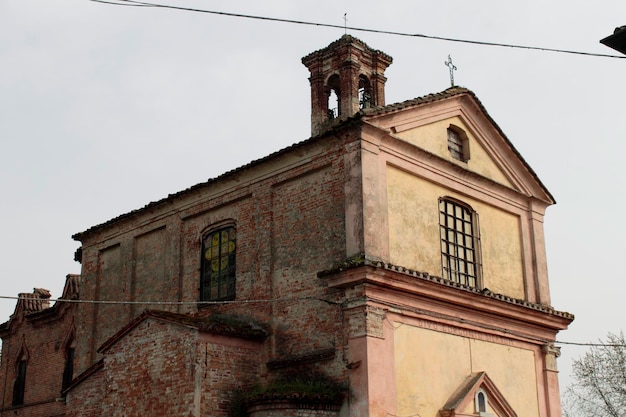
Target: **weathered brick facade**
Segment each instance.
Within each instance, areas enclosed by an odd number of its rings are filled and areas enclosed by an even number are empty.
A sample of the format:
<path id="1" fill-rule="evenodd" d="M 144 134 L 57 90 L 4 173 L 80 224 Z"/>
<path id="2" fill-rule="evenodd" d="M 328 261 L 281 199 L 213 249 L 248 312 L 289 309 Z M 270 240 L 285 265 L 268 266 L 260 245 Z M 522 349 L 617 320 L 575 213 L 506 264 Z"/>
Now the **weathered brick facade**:
<path id="1" fill-rule="evenodd" d="M 67 416 L 102 415 L 119 416 L 142 415 L 229 415 L 233 393 L 242 388 L 249 388 L 258 380 L 261 363 L 260 357 L 262 342 L 266 335 L 265 331 L 250 329 L 245 336 L 234 337 L 224 333 L 224 329 L 219 326 L 208 324 L 204 319 L 157 311 L 146 311 L 103 346 L 104 360 L 96 366 L 97 370 L 88 370 L 93 374 L 77 382 L 67 395 Z"/>
<path id="2" fill-rule="evenodd" d="M 1 385 L 2 395 L 0 416 L 24 415 L 30 417 L 47 417 L 64 415 L 65 409 L 62 397 L 64 371 L 69 360 L 68 355 L 69 349 L 75 347 L 75 311 L 76 305 L 69 302 L 57 302 L 52 308 L 49 303 L 50 293 L 43 289 L 35 289 L 33 293 L 21 293 L 15 311 L 9 321 L 0 326 L 0 335 L 2 339 Z M 26 362 L 23 400 L 14 405 L 18 364 L 22 360 Z M 61 299 L 76 300 L 78 296 L 79 276 L 68 275 Z"/>
<path id="3" fill-rule="evenodd" d="M 222 181 L 209 182 L 202 187 L 202 199 L 198 199 L 199 190 L 190 189 L 168 203 L 117 220 L 114 231 L 105 225 L 81 234 L 83 263 L 81 296 L 87 299 L 127 301 L 179 301 L 191 304 L 164 306 L 149 304 L 142 306 L 205 315 L 221 312 L 249 317 L 271 327 L 266 359 L 304 354 L 335 347 L 340 339 L 340 308 L 334 304 L 335 296 L 315 274 L 345 259 L 345 238 L 341 232 L 344 228 L 343 161 L 342 148 L 350 136 L 345 139 L 330 137 L 322 141 L 298 146 L 297 151 L 308 158 L 295 162 L 287 155 L 271 162 L 278 173 L 266 179 L 245 183 L 244 178 L 249 175 L 255 179 L 266 167 L 250 167 L 240 174 L 242 184 L 224 194 Z M 257 303 L 196 306 L 199 296 L 200 243 L 202 235 L 213 226 L 231 221 L 237 229 L 237 271 L 236 292 L 238 300 L 264 300 Z M 83 351 L 79 354 L 78 369 L 85 369 L 101 357 L 95 350 L 141 311 L 137 305 L 95 305 L 80 305 L 77 339 Z M 315 326 L 316 332 L 300 332 L 306 326 Z M 145 261 L 146 257 L 159 258 L 158 262 Z"/>
<path id="4" fill-rule="evenodd" d="M 457 88 L 396 105 L 384 106 L 384 71 L 392 59 L 349 35 L 302 59 L 311 72 L 313 137 L 262 159 L 74 235 L 81 244 L 80 300 L 90 302 L 44 309 L 45 297 L 35 294 L 41 304 L 36 312 L 17 308 L 15 316 L 0 329 L 3 339 L 3 372 L 5 387 L 14 383 L 21 346 L 29 346 L 25 403 L 9 408 L 14 389 L 5 388 L 2 413 L 17 411 L 25 416 L 203 416 L 304 417 L 409 415 L 416 397 L 422 400 L 423 417 L 436 413 L 474 364 L 465 355 L 470 342 L 484 350 L 487 345 L 506 362 L 510 356 L 500 345 L 526 360 L 523 371 L 537 375 L 523 394 L 535 399 L 530 415 L 558 417 L 560 412 L 554 358 L 543 353 L 574 317 L 550 308 L 546 274 L 543 268 L 542 215 L 552 198 L 469 90 Z M 419 230 L 402 226 L 418 224 L 412 216 L 438 219 L 437 197 L 470 198 L 499 220 L 486 219 L 487 226 L 520 220 L 518 245 L 503 256 L 495 243 L 489 255 L 509 263 L 524 259 L 509 272 L 519 280 L 515 287 L 499 275 L 484 277 L 502 288 L 523 294 L 524 299 L 489 292 L 481 285 L 472 286 L 431 275 L 441 273 L 439 225 L 423 220 Z M 475 139 L 477 169 L 449 159 L 445 142 L 436 142 L 431 136 L 440 134 L 433 125 L 450 119 L 487 138 L 498 164 L 492 164 Z M 451 340 L 460 364 L 446 371 L 444 389 L 414 393 L 408 380 L 442 350 L 435 347 L 444 333 Z M 226 296 L 204 299 L 201 280 L 205 270 L 220 271 L 235 258 L 234 289 L 217 286 Z M 76 351 L 72 383 L 61 392 L 61 378 L 65 366 L 62 353 L 70 341 Z M 223 229 L 233 235 L 214 247 L 237 257 L 209 258 L 204 241 Z M 328 121 L 328 98 L 331 90 L 338 93 L 342 116 Z M 494 242 L 509 241 L 507 227 L 495 227 L 484 234 Z M 501 366 L 488 369 L 503 386 L 516 376 L 499 378 Z M 505 386 L 503 391 L 515 401 L 524 398 Z M 47 360 L 50 369 L 41 369 L 34 353 Z M 429 193 L 434 196 L 423 206 L 419 197 Z M 433 254 L 427 262 L 418 263 L 424 253 Z M 392 259 L 408 262 L 398 267 Z M 395 236 L 410 236 L 401 243 Z"/>

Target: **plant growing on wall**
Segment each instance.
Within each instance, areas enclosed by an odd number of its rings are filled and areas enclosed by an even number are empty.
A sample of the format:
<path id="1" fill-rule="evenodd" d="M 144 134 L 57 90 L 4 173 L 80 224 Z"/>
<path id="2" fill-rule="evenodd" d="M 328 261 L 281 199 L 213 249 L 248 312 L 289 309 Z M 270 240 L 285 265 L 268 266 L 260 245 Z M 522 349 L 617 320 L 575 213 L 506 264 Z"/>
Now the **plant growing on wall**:
<path id="1" fill-rule="evenodd" d="M 252 405 L 261 403 L 286 402 L 297 404 L 318 405 L 340 405 L 344 399 L 347 389 L 345 385 L 337 382 L 325 375 L 312 372 L 300 372 L 296 374 L 284 374 L 268 384 L 258 384 L 247 390 L 239 390 L 233 393 L 231 404 L 231 417 L 248 417 L 247 409 Z"/>

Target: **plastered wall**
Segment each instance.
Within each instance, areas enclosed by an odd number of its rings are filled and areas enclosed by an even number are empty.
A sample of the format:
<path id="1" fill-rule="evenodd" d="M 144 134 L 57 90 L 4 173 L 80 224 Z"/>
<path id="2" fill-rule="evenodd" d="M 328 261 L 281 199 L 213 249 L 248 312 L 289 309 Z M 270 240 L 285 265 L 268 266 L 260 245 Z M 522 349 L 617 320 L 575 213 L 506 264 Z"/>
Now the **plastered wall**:
<path id="1" fill-rule="evenodd" d="M 415 415 L 422 417 L 436 417 L 438 412 L 468 375 L 474 372 L 486 372 L 519 416 L 531 417 L 539 415 L 537 378 L 535 363 L 535 352 L 526 349 L 444 333 L 433 330 L 420 328 L 405 324 L 397 324 L 393 334 L 397 399 L 397 414 L 402 416 Z"/>
<path id="2" fill-rule="evenodd" d="M 402 139 L 438 156 L 465 167 L 469 170 L 477 173 L 496 182 L 510 187 L 512 186 L 510 182 L 493 161 L 472 131 L 464 123 L 459 116 L 439 121 L 402 132 L 396 135 Z M 467 162 L 462 162 L 457 160 L 452 157 L 448 149 L 447 129 L 451 124 L 463 130 L 466 134 L 469 141 L 469 149 L 470 157 Z"/>
<path id="3" fill-rule="evenodd" d="M 489 288 L 493 292 L 504 294 L 515 298 L 524 299 L 524 281 L 521 240 L 519 217 L 489 205 L 455 192 L 416 176 L 390 166 L 386 172 L 387 181 L 390 261 L 394 264 L 434 275 L 441 276 L 441 259 L 438 198 L 446 196 L 455 198 L 469 204 L 478 215 L 481 241 L 483 287 Z"/>

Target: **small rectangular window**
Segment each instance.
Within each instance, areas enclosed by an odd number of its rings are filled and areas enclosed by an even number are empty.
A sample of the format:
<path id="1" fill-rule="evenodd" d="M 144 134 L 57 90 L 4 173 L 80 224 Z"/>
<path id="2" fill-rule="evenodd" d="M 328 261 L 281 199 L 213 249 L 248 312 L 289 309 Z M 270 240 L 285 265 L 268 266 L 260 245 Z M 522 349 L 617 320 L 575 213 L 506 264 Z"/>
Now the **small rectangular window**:
<path id="1" fill-rule="evenodd" d="M 469 144 L 467 136 L 463 130 L 451 124 L 447 131 L 448 150 L 453 158 L 466 163 L 469 159 Z"/>

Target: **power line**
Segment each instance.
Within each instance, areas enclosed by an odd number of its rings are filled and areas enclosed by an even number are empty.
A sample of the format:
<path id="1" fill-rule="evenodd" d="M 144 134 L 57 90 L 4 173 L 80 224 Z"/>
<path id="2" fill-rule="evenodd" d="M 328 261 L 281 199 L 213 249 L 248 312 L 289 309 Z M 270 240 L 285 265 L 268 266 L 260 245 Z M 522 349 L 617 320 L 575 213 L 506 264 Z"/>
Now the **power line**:
<path id="1" fill-rule="evenodd" d="M 87 304 L 120 305 L 155 305 L 174 306 L 197 305 L 215 305 L 252 304 L 278 302 L 282 302 L 309 301 L 313 300 L 335 305 L 342 305 L 342 303 L 332 301 L 316 297 L 294 297 L 245 300 L 203 301 L 131 301 L 109 300 L 84 300 L 76 299 L 50 298 L 46 299 L 14 296 L 0 296 L 0 299 L 19 300 L 28 300 L 44 302 Z M 624 344 L 593 343 L 571 342 L 559 340 L 552 342 L 556 344 L 589 347 L 626 347 Z M 427 315 L 433 315 L 421 309 L 415 309 L 413 310 Z M 398 307 L 392 303 L 385 303 L 380 300 L 372 299 L 383 304 Z M 445 315 L 440 315 L 449 319 L 454 319 L 454 317 Z M 492 330 L 502 330 L 493 325 Z M 549 342 L 543 339 L 534 339 L 538 341 Z M 459 321 L 466 322 L 465 320 L 455 319 Z M 515 333 L 505 332 L 514 335 Z M 523 336 L 528 338 L 528 334 Z"/>
<path id="2" fill-rule="evenodd" d="M 164 306 L 206 305 L 247 304 L 281 302 L 304 301 L 316 300 L 331 304 L 340 304 L 328 300 L 315 297 L 296 297 L 246 300 L 233 300 L 211 301 L 136 301 L 114 300 L 90 300 L 55 298 L 43 298 L 11 296 L 0 296 L 0 299 L 25 300 L 43 303 L 44 302 L 87 304 L 122 305 L 166 305 Z"/>
<path id="3" fill-rule="evenodd" d="M 201 9 L 184 7 L 132 0 L 89 0 L 89 1 L 106 4 L 122 6 L 139 7 L 151 7 L 203 13 L 242 18 L 276 22 L 342 29 L 363 32 L 374 33 L 398 36 L 420 38 L 485 46 L 507 47 L 509 48 L 561 53 L 587 56 L 624 59 L 626 56 L 596 53 L 572 50 L 515 44 L 472 40 L 448 37 L 402 32 L 357 27 L 299 20 L 272 17 Z"/>
<path id="4" fill-rule="evenodd" d="M 567 345 L 579 346 L 592 347 L 626 347 L 626 344 L 622 344 L 600 343 L 585 343 L 575 342 L 559 341 L 555 341 L 555 343 Z"/>

